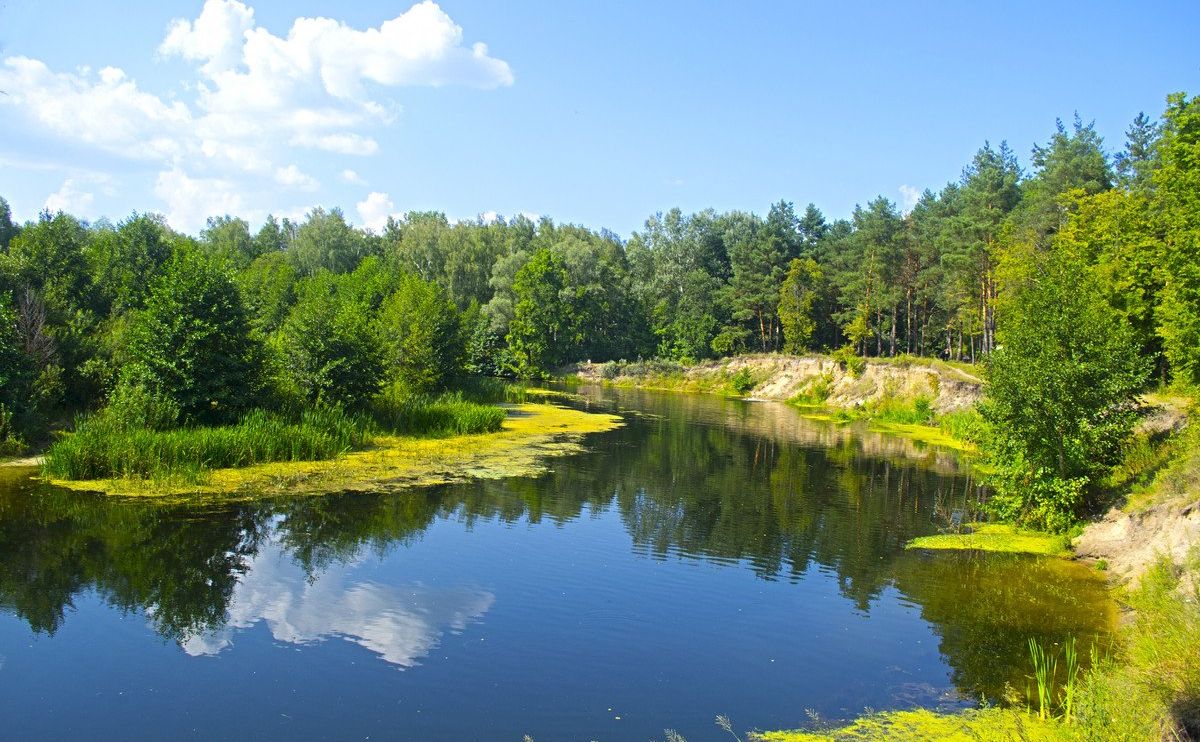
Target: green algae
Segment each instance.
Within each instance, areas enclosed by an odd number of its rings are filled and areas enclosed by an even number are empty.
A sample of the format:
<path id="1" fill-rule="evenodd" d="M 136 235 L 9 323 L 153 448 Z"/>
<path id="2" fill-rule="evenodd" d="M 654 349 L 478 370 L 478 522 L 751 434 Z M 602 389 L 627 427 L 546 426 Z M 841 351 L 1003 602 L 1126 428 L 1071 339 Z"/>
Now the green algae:
<path id="1" fill-rule="evenodd" d="M 500 432 L 455 436 L 434 439 L 397 436 L 376 436 L 369 447 L 327 461 L 280 462 L 209 471 L 198 481 L 111 479 L 81 481 L 52 479 L 52 484 L 80 491 L 100 492 L 111 495 L 163 498 L 169 500 L 202 498 L 245 499 L 281 495 L 313 495 L 331 492 L 385 491 L 463 481 L 478 478 L 492 479 L 536 474 L 545 470 L 545 459 L 581 452 L 583 435 L 615 429 L 623 424 L 617 415 L 586 412 L 547 403 L 526 403 L 512 406 Z"/>
<path id="2" fill-rule="evenodd" d="M 1017 710 L 992 707 L 955 713 L 941 713 L 925 709 L 894 711 L 867 715 L 843 727 L 812 731 L 776 731 L 756 733 L 752 738 L 764 742 L 849 742 L 861 740 L 893 740 L 897 742 L 1010 742 L 1015 739 L 1030 742 L 1055 742 L 1068 738 L 1062 725 L 1054 720 L 1041 720 L 1032 714 Z"/>
<path id="3" fill-rule="evenodd" d="M 1066 537 L 1059 535 L 1021 529 L 1009 524 L 969 524 L 966 532 L 918 537 L 908 542 L 905 549 L 950 550 L 969 550 L 1010 553 L 1021 553 L 1057 557 L 1069 556 Z"/>

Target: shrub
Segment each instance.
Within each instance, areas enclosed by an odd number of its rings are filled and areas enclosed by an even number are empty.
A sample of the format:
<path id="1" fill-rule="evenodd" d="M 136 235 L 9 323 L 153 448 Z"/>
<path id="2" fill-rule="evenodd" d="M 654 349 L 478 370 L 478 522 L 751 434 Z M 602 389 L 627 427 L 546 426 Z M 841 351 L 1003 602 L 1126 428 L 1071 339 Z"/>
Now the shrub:
<path id="1" fill-rule="evenodd" d="M 833 358 L 843 370 L 847 371 L 851 376 L 860 377 L 865 370 L 866 364 L 866 360 L 855 352 L 853 346 L 847 345 L 834 351 L 832 355 Z"/>
<path id="2" fill-rule="evenodd" d="M 730 380 L 731 387 L 739 394 L 746 394 L 755 387 L 757 382 L 750 370 L 745 367 L 736 371 Z"/>

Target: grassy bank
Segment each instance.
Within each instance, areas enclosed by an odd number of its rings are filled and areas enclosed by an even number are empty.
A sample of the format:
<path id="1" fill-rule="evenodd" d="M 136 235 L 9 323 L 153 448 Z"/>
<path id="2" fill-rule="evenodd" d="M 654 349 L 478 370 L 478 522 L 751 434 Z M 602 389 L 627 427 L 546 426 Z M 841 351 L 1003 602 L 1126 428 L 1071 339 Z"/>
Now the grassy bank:
<path id="1" fill-rule="evenodd" d="M 210 469 L 195 479 L 153 479 L 113 477 L 90 480 L 52 479 L 55 484 L 77 490 L 172 500 L 218 495 L 222 500 L 351 491 L 383 491 L 485 478 L 534 475 L 544 470 L 545 459 L 582 451 L 581 436 L 618 428 L 622 423 L 616 415 L 585 412 L 551 404 L 527 403 L 513 406 L 497 431 L 442 437 L 376 434 L 362 447 L 331 459 L 261 463 L 243 467 Z"/>
<path id="2" fill-rule="evenodd" d="M 330 460 L 365 445 L 380 435 L 435 437 L 478 434 L 499 430 L 507 413 L 500 407 L 468 401 L 457 395 L 438 398 L 414 397 L 380 400 L 369 413 L 350 414 L 338 408 L 319 408 L 288 416 L 255 409 L 231 426 L 190 426 L 163 430 L 128 423 L 105 410 L 79 421 L 75 430 L 50 447 L 45 456 L 43 472 L 56 480 L 143 479 L 154 481 L 198 481 L 207 471 L 268 463 Z"/>

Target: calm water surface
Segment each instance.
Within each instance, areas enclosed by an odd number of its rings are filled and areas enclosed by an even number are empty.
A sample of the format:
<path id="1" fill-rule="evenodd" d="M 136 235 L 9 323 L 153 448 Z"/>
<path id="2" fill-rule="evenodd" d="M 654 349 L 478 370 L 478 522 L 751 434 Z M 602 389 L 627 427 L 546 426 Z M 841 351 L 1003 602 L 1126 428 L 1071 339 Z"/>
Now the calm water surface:
<path id="1" fill-rule="evenodd" d="M 1078 565 L 1024 558 L 903 552 L 908 538 L 937 531 L 946 513 L 976 501 L 979 488 L 951 457 L 904 441 L 808 422 L 783 405 L 617 390 L 589 390 L 590 404 L 626 414 L 626 428 L 589 438 L 589 453 L 555 461 L 546 475 L 377 495 L 352 494 L 189 508 L 75 494 L 39 485 L 24 470 L 0 470 L 0 714 L 6 739 L 379 739 L 464 740 L 648 740 L 673 727 L 693 742 L 721 738 L 711 719 L 727 713 L 739 729 L 800 726 L 809 708 L 825 718 L 850 718 L 865 708 L 949 707 L 1026 688 L 1027 638 L 1104 637 L 1113 618 L 1100 581 Z"/>

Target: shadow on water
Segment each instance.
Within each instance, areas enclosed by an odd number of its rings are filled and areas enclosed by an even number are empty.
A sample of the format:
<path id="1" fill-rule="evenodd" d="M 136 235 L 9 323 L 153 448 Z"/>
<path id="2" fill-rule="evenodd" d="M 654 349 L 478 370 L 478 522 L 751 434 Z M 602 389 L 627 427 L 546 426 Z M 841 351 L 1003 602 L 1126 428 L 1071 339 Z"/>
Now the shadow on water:
<path id="1" fill-rule="evenodd" d="M 558 462 L 543 476 L 412 490 L 394 495 L 346 494 L 193 507 L 84 495 L 53 489 L 30 479 L 28 470 L 0 470 L 0 611 L 17 616 L 34 632 L 51 639 L 70 623 L 75 604 L 90 593 L 120 612 L 144 615 L 155 632 L 194 656 L 226 653 L 236 637 L 263 622 L 275 641 L 301 646 L 339 636 L 397 667 L 414 667 L 442 638 L 483 622 L 498 631 L 505 627 L 503 614 L 491 615 L 510 589 L 499 578 L 453 573 L 454 581 L 385 568 L 440 546 L 421 543 L 435 526 L 467 534 L 443 559 L 452 564 L 464 548 L 495 549 L 512 542 L 578 534 L 580 545 L 544 555 L 546 560 L 572 560 L 571 584 L 549 585 L 547 590 L 595 589 L 608 597 L 579 609 L 579 653 L 604 653 L 603 626 L 634 643 L 651 620 L 645 601 L 677 602 L 674 631 L 704 631 L 716 645 L 739 627 L 693 627 L 688 621 L 726 621 L 697 607 L 736 588 L 737 616 L 755 612 L 774 621 L 745 629 L 746 635 L 794 650 L 798 658 L 829 652 L 838 676 L 810 681 L 839 686 L 821 710 L 825 716 L 885 703 L 896 706 L 1004 696 L 1006 685 L 1025 690 L 1027 639 L 1104 641 L 1113 624 L 1113 609 L 1098 578 L 1072 563 L 1009 556 L 904 552 L 904 542 L 939 529 L 937 513 L 972 506 L 982 493 L 953 455 L 906 441 L 805 421 L 786 406 L 633 391 L 591 390 L 586 404 L 637 410 L 622 429 L 591 438 L 589 452 Z M 912 670 L 897 646 L 921 639 L 904 617 L 912 613 L 935 638 L 949 688 L 930 669 Z M 859 664 L 837 658 L 865 650 L 806 632 L 865 620 L 879 643 Z M 768 687 L 765 678 L 755 722 L 797 723 L 804 699 Z M 547 579 L 543 564 L 515 559 L 505 575 L 522 584 Z M 705 716 L 723 710 L 701 695 L 696 702 Z M 584 539 L 588 528 L 608 538 L 610 524 L 620 540 Z M 682 569 L 665 582 L 653 565 Z M 564 629 L 560 622 L 541 628 L 545 636 Z M 826 586 L 845 608 L 830 607 Z M 536 622 L 542 612 L 531 612 L 520 620 Z M 599 588 L 620 578 L 610 594 Z"/>

